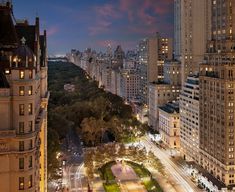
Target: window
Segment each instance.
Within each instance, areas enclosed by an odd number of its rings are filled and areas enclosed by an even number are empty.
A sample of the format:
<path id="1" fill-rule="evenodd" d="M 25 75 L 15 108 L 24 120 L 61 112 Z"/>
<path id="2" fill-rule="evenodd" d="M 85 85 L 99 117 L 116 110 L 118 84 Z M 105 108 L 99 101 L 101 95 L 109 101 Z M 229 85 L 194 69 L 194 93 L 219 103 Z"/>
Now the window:
<path id="1" fill-rule="evenodd" d="M 31 138 L 30 143 L 30 149 L 34 148 L 33 147 L 33 140 Z"/>
<path id="2" fill-rule="evenodd" d="M 19 134 L 24 134 L 24 122 L 19 122 Z"/>
<path id="3" fill-rule="evenodd" d="M 32 79 L 33 77 L 33 71 L 31 69 L 29 72 L 29 79 Z"/>
<path id="4" fill-rule="evenodd" d="M 33 176 L 31 175 L 29 176 L 29 180 L 28 187 L 31 188 L 32 186 Z"/>
<path id="5" fill-rule="evenodd" d="M 6 69 L 5 72 L 5 74 L 10 74 L 10 70 L 8 69 Z"/>
<path id="6" fill-rule="evenodd" d="M 29 159 L 29 168 L 32 168 L 32 156 L 30 156 Z"/>
<path id="7" fill-rule="evenodd" d="M 24 91 L 25 93 L 24 86 L 20 86 L 19 89 L 19 94 L 20 96 L 24 96 Z"/>
<path id="8" fill-rule="evenodd" d="M 19 151 L 24 151 L 24 141 L 19 141 Z"/>
<path id="9" fill-rule="evenodd" d="M 20 70 L 19 73 L 19 77 L 20 79 L 24 79 L 25 75 L 25 72 L 22 70 Z"/>
<path id="10" fill-rule="evenodd" d="M 33 130 L 33 123 L 34 122 L 30 121 L 28 123 L 29 132 L 32 132 Z"/>
<path id="11" fill-rule="evenodd" d="M 19 177 L 19 190 L 24 190 L 24 177 Z"/>
<path id="12" fill-rule="evenodd" d="M 28 95 L 32 95 L 32 93 L 33 87 L 31 86 L 29 86 L 28 93 Z"/>
<path id="13" fill-rule="evenodd" d="M 28 114 L 31 115 L 33 114 L 33 109 L 32 104 L 31 102 L 28 106 Z"/>
<path id="14" fill-rule="evenodd" d="M 24 104 L 20 104 L 19 107 L 19 115 L 22 115 L 20 116 L 24 115 Z"/>
<path id="15" fill-rule="evenodd" d="M 19 169 L 24 169 L 24 158 L 19 158 Z"/>

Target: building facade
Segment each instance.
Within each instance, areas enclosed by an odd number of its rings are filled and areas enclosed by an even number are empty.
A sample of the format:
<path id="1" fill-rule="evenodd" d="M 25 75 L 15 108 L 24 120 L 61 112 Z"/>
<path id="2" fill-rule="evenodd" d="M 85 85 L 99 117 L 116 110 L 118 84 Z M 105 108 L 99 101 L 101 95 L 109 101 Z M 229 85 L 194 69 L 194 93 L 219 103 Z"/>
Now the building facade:
<path id="1" fill-rule="evenodd" d="M 199 161 L 199 76 L 197 75 L 189 75 L 185 83 L 182 87 L 181 93 L 180 96 L 180 132 L 181 152 L 183 157 L 188 161 L 194 161 L 198 163 Z"/>
<path id="2" fill-rule="evenodd" d="M 148 38 L 141 41 L 140 42 L 138 47 L 139 60 L 138 71 L 140 82 L 140 86 L 139 93 L 141 102 L 145 104 L 148 104 L 148 83 L 155 81 L 163 80 L 164 76 L 164 61 L 167 60 L 171 60 L 173 55 L 173 44 L 172 39 L 168 38 L 165 38 L 161 37 L 159 33 L 157 33 L 153 36 Z"/>
<path id="3" fill-rule="evenodd" d="M 4 3 L 0 5 L 0 123 L 0 190 L 3 191 L 14 192 L 18 191 L 37 192 L 43 192 L 47 191 L 47 105 L 49 95 L 47 89 L 47 51 L 46 32 L 40 36 L 39 22 L 39 18 L 36 18 L 35 25 L 29 25 L 26 20 L 14 23 L 12 15 L 12 5 L 9 3 Z"/>
<path id="4" fill-rule="evenodd" d="M 200 116 L 200 141 L 199 145 L 200 149 L 200 165 L 227 186 L 234 186 L 235 180 L 235 134 L 234 130 L 235 126 L 234 122 L 234 118 L 235 105 L 234 101 L 235 95 L 235 45 L 235 0 L 213 0 L 211 6 L 212 17 L 211 24 L 211 38 L 207 46 L 207 52 L 205 55 L 205 61 L 200 66 Z"/>
<path id="5" fill-rule="evenodd" d="M 179 149 L 180 147 L 180 129 L 179 110 L 179 104 L 177 103 L 168 103 L 160 107 L 159 108 L 159 130 L 161 137 L 162 141 L 170 148 L 175 149 Z"/>
<path id="6" fill-rule="evenodd" d="M 154 83 L 154 82 L 149 84 L 149 103 L 148 107 L 149 115 L 149 125 L 154 129 L 158 130 L 159 118 L 159 107 L 164 105 L 169 102 L 178 100 L 179 98 L 180 90 L 180 86 L 171 85 L 166 83 Z"/>
<path id="7" fill-rule="evenodd" d="M 199 71 L 199 63 L 203 61 L 205 50 L 206 52 L 206 46 L 207 40 L 210 34 L 210 13 L 209 9 L 211 0 L 174 0 L 175 21 L 174 28 L 174 37 L 175 37 L 174 41 L 175 57 L 181 61 L 182 69 L 182 86 L 188 75 Z"/>
<path id="8" fill-rule="evenodd" d="M 120 71 L 120 85 L 121 97 L 122 97 L 127 101 L 129 102 L 135 100 L 138 94 L 139 86 L 139 80 L 135 69 L 124 69 Z"/>

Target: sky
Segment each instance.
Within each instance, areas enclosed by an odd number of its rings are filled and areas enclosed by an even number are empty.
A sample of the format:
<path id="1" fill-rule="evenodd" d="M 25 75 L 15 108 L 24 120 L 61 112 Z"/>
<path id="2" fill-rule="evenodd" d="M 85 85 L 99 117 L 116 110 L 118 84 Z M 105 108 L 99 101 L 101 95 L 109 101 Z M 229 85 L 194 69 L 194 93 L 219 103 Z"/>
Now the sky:
<path id="1" fill-rule="evenodd" d="M 13 0 L 15 19 L 27 19 L 33 24 L 37 15 L 40 19 L 41 30 L 46 29 L 48 36 L 48 46 L 49 54 L 64 54 L 68 52 L 73 48 L 78 49 L 82 51 L 89 47 L 98 51 L 104 50 L 109 43 L 113 49 L 120 44 L 124 50 L 134 49 L 138 43 L 139 40 L 152 35 L 156 32 L 160 32 L 165 37 L 173 37 L 173 0 Z"/>

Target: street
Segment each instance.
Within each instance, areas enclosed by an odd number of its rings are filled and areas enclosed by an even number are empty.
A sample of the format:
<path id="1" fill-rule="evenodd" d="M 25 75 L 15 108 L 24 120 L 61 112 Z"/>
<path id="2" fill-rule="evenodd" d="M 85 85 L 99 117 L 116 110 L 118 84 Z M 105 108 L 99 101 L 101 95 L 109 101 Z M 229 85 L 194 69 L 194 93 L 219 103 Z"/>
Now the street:
<path id="1" fill-rule="evenodd" d="M 190 177 L 185 171 L 182 167 L 180 167 L 170 160 L 169 155 L 164 151 L 160 149 L 147 137 L 147 138 L 141 141 L 140 144 L 145 147 L 146 147 L 147 150 L 151 150 L 157 158 L 159 158 L 164 166 L 165 166 L 165 170 L 170 174 L 170 177 L 167 179 L 174 181 L 174 185 L 177 191 L 182 192 L 202 192 L 202 190 L 197 187 L 191 180 Z"/>

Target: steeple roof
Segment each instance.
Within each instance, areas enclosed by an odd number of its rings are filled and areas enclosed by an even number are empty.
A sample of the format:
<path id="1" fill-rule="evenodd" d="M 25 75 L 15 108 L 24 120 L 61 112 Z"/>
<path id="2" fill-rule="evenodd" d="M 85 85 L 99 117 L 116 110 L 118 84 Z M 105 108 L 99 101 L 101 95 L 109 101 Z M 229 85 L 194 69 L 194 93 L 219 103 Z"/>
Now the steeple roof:
<path id="1" fill-rule="evenodd" d="M 18 45 L 18 40 L 15 28 L 13 21 L 11 12 L 11 8 L 10 5 L 6 4 L 7 5 L 0 5 L 0 49 L 10 48 L 15 47 Z"/>

